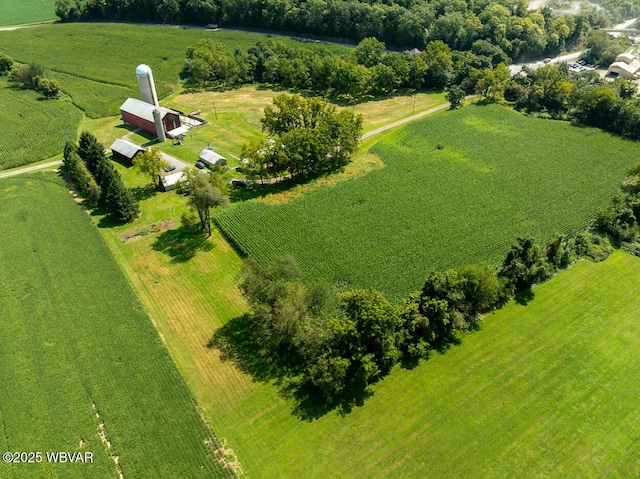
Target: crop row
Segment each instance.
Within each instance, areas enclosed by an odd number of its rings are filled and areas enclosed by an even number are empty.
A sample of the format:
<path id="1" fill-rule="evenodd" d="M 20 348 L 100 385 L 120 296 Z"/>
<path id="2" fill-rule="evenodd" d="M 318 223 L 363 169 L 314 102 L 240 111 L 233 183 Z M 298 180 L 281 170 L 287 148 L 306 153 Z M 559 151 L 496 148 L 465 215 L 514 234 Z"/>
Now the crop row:
<path id="1" fill-rule="evenodd" d="M 62 152 L 65 141 L 75 138 L 77 126 L 81 118 L 81 112 L 68 102 L 52 100 L 40 100 L 35 92 L 8 87 L 6 82 L 0 81 L 0 103 L 2 107 L 0 111 L 0 122 L 4 125 L 3 132 L 0 136 L 0 170 L 22 165 L 50 157 Z"/>

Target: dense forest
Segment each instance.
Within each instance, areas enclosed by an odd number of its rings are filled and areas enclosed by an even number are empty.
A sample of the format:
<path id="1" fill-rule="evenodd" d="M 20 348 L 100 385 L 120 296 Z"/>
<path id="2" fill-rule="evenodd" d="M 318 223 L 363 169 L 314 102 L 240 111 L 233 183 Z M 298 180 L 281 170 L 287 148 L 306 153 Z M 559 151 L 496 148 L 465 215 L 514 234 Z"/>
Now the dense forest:
<path id="1" fill-rule="evenodd" d="M 640 9 L 638 0 L 629 0 L 621 11 L 612 15 L 603 10 L 587 8 L 577 16 L 557 16 L 547 7 L 535 12 L 527 12 L 527 0 L 474 1 L 470 0 L 372 0 L 368 2 L 331 0 L 56 0 L 56 12 L 62 21 L 87 21 L 98 20 L 137 21 L 204 25 L 215 24 L 228 27 L 250 28 L 318 36 L 356 42 L 368 37 L 374 37 L 391 47 L 400 49 L 423 48 L 431 41 L 441 40 L 454 50 L 470 50 L 475 41 L 484 40 L 498 47 L 512 59 L 532 58 L 569 49 L 580 42 L 590 27 L 603 27 L 622 16 L 636 15 Z"/>

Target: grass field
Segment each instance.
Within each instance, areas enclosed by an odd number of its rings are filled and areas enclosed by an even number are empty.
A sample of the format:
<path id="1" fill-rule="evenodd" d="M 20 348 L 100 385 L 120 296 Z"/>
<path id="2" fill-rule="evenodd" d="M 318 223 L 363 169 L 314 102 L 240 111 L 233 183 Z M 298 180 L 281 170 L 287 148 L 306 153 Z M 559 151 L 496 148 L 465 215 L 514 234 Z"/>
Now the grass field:
<path id="1" fill-rule="evenodd" d="M 115 459 L 124 477 L 230 477 L 231 473 L 221 465 L 224 455 L 218 440 L 201 418 L 193 397 L 133 290 L 85 212 L 72 200 L 63 181 L 54 173 L 48 172 L 0 180 L 0 223 L 0 283 L 2 290 L 0 297 L 0 404 L 0 445 L 3 451 L 64 451 L 93 453 L 94 463 L 86 464 L 0 464 L 0 477 L 31 478 L 35 477 L 84 478 L 118 477 Z"/>
<path id="2" fill-rule="evenodd" d="M 52 20 L 57 19 L 55 12 L 55 0 L 23 0 L 19 1 L 13 0 L 0 0 L 0 27 Z"/>
<path id="3" fill-rule="evenodd" d="M 262 34 L 244 33 L 229 31 L 207 31 L 201 28 L 185 28 L 170 26 L 145 26 L 137 25 L 92 23 L 88 24 L 65 24 L 45 25 L 40 27 L 0 32 L 0 51 L 7 53 L 17 61 L 25 63 L 35 62 L 55 72 L 62 85 L 62 90 L 73 98 L 77 105 L 92 118 L 119 114 L 119 107 L 126 98 L 139 96 L 135 71 L 138 64 L 145 63 L 152 68 L 158 96 L 163 97 L 177 88 L 187 48 L 204 38 L 209 38 L 224 44 L 231 52 L 236 48 L 246 49 L 259 40 L 264 40 L 268 37 Z M 347 51 L 347 47 L 297 41 L 282 38 L 285 43 L 316 49 L 327 49 L 337 51 Z"/>
<path id="4" fill-rule="evenodd" d="M 428 271 L 460 266 L 466 263 L 499 264 L 518 235 L 530 234 L 544 242 L 557 232 L 567 233 L 584 227 L 615 191 L 626 169 L 636 161 L 636 144 L 590 128 L 573 127 L 568 123 L 529 118 L 500 106 L 471 106 L 455 112 L 443 112 L 391 132 L 369 151 L 381 157 L 385 167 L 329 188 L 321 188 L 292 201 L 279 205 L 256 201 L 245 202 L 222 212 L 216 220 L 241 251 L 265 263 L 280 255 L 294 254 L 308 280 L 325 280 L 349 287 L 377 288 L 396 300 L 420 287 Z"/>
<path id="5" fill-rule="evenodd" d="M 51 157 L 61 152 L 66 141 L 76 139 L 76 130 L 82 116 L 81 112 L 68 101 L 48 100 L 43 100 L 38 93 L 28 90 L 22 90 L 11 86 L 5 78 L 0 77 L 0 122 L 5 126 L 0 137 L 0 170 L 7 169 Z"/>
<path id="6" fill-rule="evenodd" d="M 640 362 L 635 353 L 640 345 L 640 298 L 635 294 L 640 284 L 640 259 L 617 253 L 603 263 L 582 262 L 534 290 L 534 298 L 525 306 L 513 303 L 485 320 L 482 331 L 467 336 L 461 345 L 410 370 L 397 368 L 374 388 L 374 397 L 345 417 L 332 413 L 312 422 L 302 421 L 292 414 L 293 404 L 279 395 L 276 385 L 255 381 L 219 357 L 219 351 L 205 347 L 210 337 L 223 323 L 247 311 L 234 280 L 242 262 L 218 233 L 188 261 L 178 253 L 189 244 L 174 233 L 174 249 L 159 248 L 167 242 L 159 233 L 123 244 L 119 237 L 128 227 L 102 230 L 111 249 L 127 271 L 218 436 L 226 438 L 250 478 L 306 478 L 399 477 L 414 478 L 501 477 L 634 477 L 640 473 L 640 461 L 636 448 L 640 433 L 636 402 L 640 386 L 635 379 L 640 372 Z M 182 213 L 182 199 L 170 193 L 143 201 L 143 218 L 129 230 Z"/>

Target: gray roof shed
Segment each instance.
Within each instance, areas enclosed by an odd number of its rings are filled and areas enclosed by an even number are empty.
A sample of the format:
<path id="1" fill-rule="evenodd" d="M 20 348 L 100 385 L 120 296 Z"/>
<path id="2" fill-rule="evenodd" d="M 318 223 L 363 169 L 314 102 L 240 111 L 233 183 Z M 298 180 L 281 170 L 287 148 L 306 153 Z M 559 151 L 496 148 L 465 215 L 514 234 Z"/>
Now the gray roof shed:
<path id="1" fill-rule="evenodd" d="M 112 152 L 117 155 L 130 161 L 132 161 L 135 156 L 138 152 L 145 151 L 144 148 L 129 141 L 121 139 L 116 139 L 112 144 L 110 148 Z"/>

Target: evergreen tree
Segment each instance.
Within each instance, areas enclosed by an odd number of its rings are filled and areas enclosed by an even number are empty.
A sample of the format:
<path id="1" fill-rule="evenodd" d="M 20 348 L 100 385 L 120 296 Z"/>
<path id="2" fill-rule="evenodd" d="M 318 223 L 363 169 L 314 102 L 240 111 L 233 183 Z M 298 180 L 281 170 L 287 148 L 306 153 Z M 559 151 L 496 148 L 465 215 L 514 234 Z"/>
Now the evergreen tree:
<path id="1" fill-rule="evenodd" d="M 106 196 L 106 205 L 111 217 L 116 221 L 125 222 L 129 222 L 135 219 L 140 212 L 139 206 L 132 194 L 125 186 L 118 173 L 114 169 L 115 174 L 111 179 Z"/>

